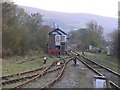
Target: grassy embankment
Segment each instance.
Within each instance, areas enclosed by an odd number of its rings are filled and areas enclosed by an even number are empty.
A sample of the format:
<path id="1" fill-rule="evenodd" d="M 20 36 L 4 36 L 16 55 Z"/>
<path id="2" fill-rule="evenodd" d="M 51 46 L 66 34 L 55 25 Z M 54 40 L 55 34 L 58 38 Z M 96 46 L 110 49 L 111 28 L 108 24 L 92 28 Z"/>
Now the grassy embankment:
<path id="1" fill-rule="evenodd" d="M 108 56 L 107 54 L 101 54 L 103 53 L 98 54 L 85 52 L 85 56 L 86 56 L 99 63 L 109 68 L 110 68 L 115 71 L 119 72 L 120 67 L 118 63 L 118 59 L 117 58 L 112 56 Z"/>

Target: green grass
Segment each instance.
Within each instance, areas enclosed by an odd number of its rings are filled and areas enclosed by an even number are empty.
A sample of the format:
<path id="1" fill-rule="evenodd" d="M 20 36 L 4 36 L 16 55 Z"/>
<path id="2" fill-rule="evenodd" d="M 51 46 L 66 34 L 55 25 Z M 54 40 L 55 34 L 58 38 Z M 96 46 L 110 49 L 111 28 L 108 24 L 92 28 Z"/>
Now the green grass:
<path id="1" fill-rule="evenodd" d="M 43 56 L 39 55 L 40 56 L 33 56 L 28 59 L 30 59 L 34 57 L 35 58 L 37 58 L 32 61 L 29 61 L 29 60 L 21 64 L 17 64 L 18 61 L 16 61 L 16 57 L 17 59 L 18 57 L 16 56 L 9 58 L 4 59 L 5 61 L 3 62 L 5 62 L 3 67 L 2 68 L 2 74 L 4 75 L 13 74 L 25 71 L 34 69 L 46 66 L 56 60 L 58 60 L 60 59 L 55 56 L 52 56 L 52 58 L 48 56 L 48 58 L 46 64 L 43 64 Z M 22 82 L 18 82 L 18 83 L 11 84 L 3 86 L 3 88 L 10 88 L 14 87 Z M 20 60 L 24 61 L 24 57 L 20 57 L 19 56 L 19 60 Z M 66 56 L 64 55 L 64 57 L 68 57 Z M 61 57 L 63 57 L 62 55 Z"/>
<path id="2" fill-rule="evenodd" d="M 48 57 L 47 62 L 46 64 L 43 64 L 43 58 L 41 58 L 40 56 L 36 56 L 39 58 L 34 59 L 36 60 L 30 61 L 29 60 L 21 64 L 16 63 L 16 61 L 15 57 L 13 57 L 9 59 L 10 58 L 4 59 L 5 61 L 3 62 L 5 62 L 2 68 L 2 74 L 5 75 L 17 73 L 22 72 L 28 70 L 34 69 L 48 65 L 48 64 L 54 62 L 52 61 L 57 60 L 60 58 L 54 57 L 52 58 Z M 21 58 L 23 57 L 19 57 Z M 22 59 L 18 59 L 20 60 Z"/>
<path id="3" fill-rule="evenodd" d="M 94 62 L 95 61 L 107 67 L 112 69 L 113 70 L 117 71 L 117 73 L 120 68 L 120 66 L 118 64 L 118 59 L 112 56 L 108 56 L 107 54 L 103 54 L 99 53 L 101 54 L 89 53 L 87 52 L 84 54 L 93 60 L 94 58 Z"/>
<path id="4" fill-rule="evenodd" d="M 60 57 L 65 58 L 69 56 L 66 55 L 60 55 Z"/>
<path id="5" fill-rule="evenodd" d="M 86 77 L 85 72 L 81 70 L 77 73 L 79 73 L 77 77 L 80 85 L 81 87 L 79 88 L 93 88 L 93 82 L 92 78 L 90 78 Z"/>

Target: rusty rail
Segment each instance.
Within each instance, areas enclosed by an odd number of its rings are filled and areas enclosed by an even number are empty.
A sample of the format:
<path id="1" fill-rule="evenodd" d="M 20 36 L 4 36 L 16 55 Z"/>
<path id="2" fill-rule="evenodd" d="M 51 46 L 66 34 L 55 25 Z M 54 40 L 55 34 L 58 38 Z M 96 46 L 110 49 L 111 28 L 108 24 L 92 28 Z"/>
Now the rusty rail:
<path id="1" fill-rule="evenodd" d="M 6 83 L 9 82 L 13 81 L 16 80 L 14 81 L 19 80 L 19 79 L 14 80 L 16 79 L 10 80 L 10 78 L 14 77 L 19 76 L 19 77 L 26 74 L 33 73 L 40 70 L 44 69 L 48 66 L 45 67 L 37 68 L 38 69 L 30 70 L 26 71 L 14 74 L 2 76 L 3 81 L 4 80 L 2 83 L 3 85 L 6 81 Z M 62 59 L 66 59 L 70 57 L 65 57 L 67 58 L 59 58 L 61 59 L 54 61 L 56 62 L 60 61 Z M 24 78 L 24 77 L 23 76 L 23 78 Z M 28 76 L 28 78 L 29 78 L 29 77 Z M 21 79 L 22 79 L 22 78 L 21 77 Z"/>
<path id="2" fill-rule="evenodd" d="M 99 72 L 95 69 L 82 60 L 78 58 L 76 58 L 80 61 L 93 71 L 100 76 L 105 76 Z"/>
<path id="3" fill-rule="evenodd" d="M 11 80 L 3 81 L 2 84 L 3 85 L 14 83 L 15 83 L 22 80 L 30 79 L 38 75 L 38 73 L 36 74 L 23 77 L 17 78 Z M 62 67 L 57 67 L 59 68 L 56 68 L 47 72 L 47 73 L 51 73 L 52 72 L 60 69 Z"/>
<path id="4" fill-rule="evenodd" d="M 118 75 L 116 76 L 120 77 L 120 74 L 102 65 L 94 61 L 93 61 L 86 57 L 82 55 L 79 55 L 81 56 L 87 60 L 88 60 L 94 64 L 99 66 L 104 69 L 114 74 L 114 75 Z M 78 61 L 79 60 L 89 68 L 93 71 L 100 76 L 104 76 L 102 74 L 95 69 L 93 68 L 89 65 L 83 61 L 79 59 L 80 57 L 78 55 L 77 59 L 78 57 Z M 113 82 L 109 80 L 110 84 L 115 88 L 117 88 L 114 90 L 118 89 L 116 90 L 120 90 L 120 87 Z M 79 54 L 75 52 L 75 51 L 71 51 L 74 52 L 75 54 Z"/>
<path id="5" fill-rule="evenodd" d="M 39 70 L 43 70 L 42 69 L 47 67 L 40 67 L 42 68 L 33 69 L 35 70 L 30 70 L 18 73 L 14 74 L 13 74 L 2 76 L 2 79 L 5 79 L 11 77 L 17 76 L 29 73 L 34 72 Z"/>
<path id="6" fill-rule="evenodd" d="M 33 72 L 44 69 L 48 66 L 45 67 L 41 67 L 33 70 L 30 70 L 18 73 L 14 74 L 6 75 L 2 76 L 2 79 L 8 79 L 6 78 L 17 76 L 29 73 Z M 64 58 L 59 57 L 61 58 L 58 60 L 56 60 L 56 62 L 61 60 L 62 59 L 66 59 L 70 57 L 71 56 Z"/>
<path id="7" fill-rule="evenodd" d="M 16 89 L 21 87 L 26 84 L 33 81 L 34 80 L 40 77 L 45 74 L 48 70 L 54 63 L 53 63 L 49 65 L 43 70 L 43 71 L 36 76 L 31 79 L 24 82 L 18 85 L 11 89 L 12 90 L 16 90 Z"/>
<path id="8" fill-rule="evenodd" d="M 62 71 L 61 69 L 61 73 L 60 71 L 58 76 L 57 74 L 57 77 L 51 81 L 46 85 L 41 88 L 40 90 L 42 90 L 46 88 L 48 88 L 53 85 L 56 81 L 58 81 L 63 74 L 66 66 L 68 62 L 72 60 L 73 59 L 69 59 L 63 66 Z"/>
<path id="9" fill-rule="evenodd" d="M 33 81 L 34 80 L 41 77 L 42 76 L 47 73 L 50 68 L 57 62 L 61 60 L 62 59 L 58 60 L 57 60 L 53 62 L 53 63 L 49 65 L 40 73 L 36 76 L 31 79 L 24 82 L 18 85 L 11 89 L 12 90 L 16 90 L 16 89 L 21 87 L 26 84 Z M 70 57 L 62 58 L 64 59 L 71 58 L 71 55 Z"/>
<path id="10" fill-rule="evenodd" d="M 120 73 L 115 72 L 115 71 L 108 68 L 94 61 L 93 61 L 86 57 L 82 55 L 82 57 L 86 59 L 95 64 L 103 68 L 116 75 L 119 77 L 120 77 Z"/>
<path id="11" fill-rule="evenodd" d="M 99 72 L 95 69 L 82 60 L 81 61 L 78 57 L 78 61 L 79 60 L 85 65 L 97 74 L 97 75 L 105 77 L 104 76 L 104 75 Z M 120 87 L 113 82 L 109 80 L 110 84 L 114 87 L 112 88 L 117 88 L 114 90 L 118 89 L 116 90 L 120 90 Z"/>

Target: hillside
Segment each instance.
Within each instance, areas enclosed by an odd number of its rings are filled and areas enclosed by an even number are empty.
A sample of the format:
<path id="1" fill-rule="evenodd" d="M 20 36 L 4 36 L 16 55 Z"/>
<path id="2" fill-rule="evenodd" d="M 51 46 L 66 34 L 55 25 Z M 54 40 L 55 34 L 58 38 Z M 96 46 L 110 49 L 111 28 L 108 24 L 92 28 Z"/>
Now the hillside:
<path id="1" fill-rule="evenodd" d="M 62 29 L 66 31 L 66 32 L 73 29 L 77 29 L 83 27 L 85 27 L 86 23 L 92 20 L 94 20 L 98 23 L 103 26 L 104 30 L 104 33 L 108 33 L 112 31 L 116 28 L 117 28 L 117 18 L 107 17 L 96 15 L 84 13 L 64 13 L 62 12 L 48 11 L 36 8 L 23 6 L 19 6 L 22 7 L 27 13 L 31 14 L 32 13 L 36 13 L 38 12 L 42 14 L 43 16 L 44 25 L 45 24 L 53 26 L 52 25 L 54 21 L 57 25 L 58 26 Z"/>

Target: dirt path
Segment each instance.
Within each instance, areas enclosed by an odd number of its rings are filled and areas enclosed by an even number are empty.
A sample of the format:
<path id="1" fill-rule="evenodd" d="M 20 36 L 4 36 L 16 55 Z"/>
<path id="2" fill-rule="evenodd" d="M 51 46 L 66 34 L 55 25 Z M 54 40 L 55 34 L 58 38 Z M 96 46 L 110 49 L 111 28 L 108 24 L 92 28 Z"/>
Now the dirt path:
<path id="1" fill-rule="evenodd" d="M 94 73 L 85 66 L 79 61 L 77 61 L 77 66 L 75 66 L 73 65 L 73 61 L 71 61 L 67 66 L 67 67 L 64 74 L 59 82 L 58 82 L 52 87 L 50 88 L 93 88 L 93 75 L 95 75 L 95 73 Z"/>

